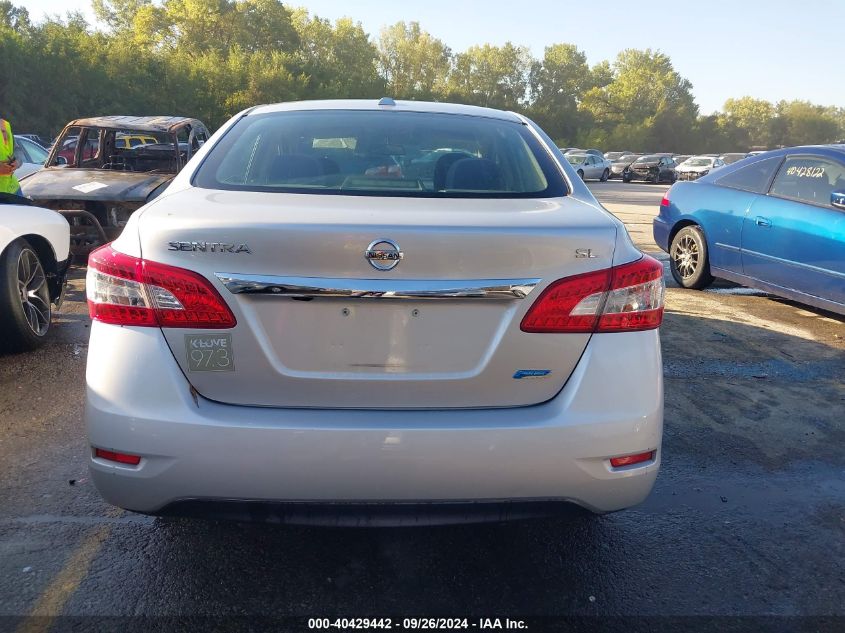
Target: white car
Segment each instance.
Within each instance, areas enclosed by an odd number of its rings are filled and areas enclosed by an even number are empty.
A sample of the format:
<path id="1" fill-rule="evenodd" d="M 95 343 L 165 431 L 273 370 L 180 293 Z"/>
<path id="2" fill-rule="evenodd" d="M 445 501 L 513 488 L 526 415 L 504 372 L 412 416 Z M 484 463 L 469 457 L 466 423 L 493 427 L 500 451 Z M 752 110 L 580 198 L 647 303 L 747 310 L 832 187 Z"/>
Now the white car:
<path id="1" fill-rule="evenodd" d="M 25 137 L 19 136 L 14 137 L 15 150 L 14 154 L 16 159 L 20 162 L 19 167 L 15 170 L 14 174 L 18 180 L 23 178 L 42 169 L 49 153 L 48 151 L 33 141 Z"/>
<path id="2" fill-rule="evenodd" d="M 70 263 L 69 250 L 70 239 L 68 222 L 58 212 L 34 206 L 26 199 L 7 194 L 0 194 L 0 333 L 0 351 L 21 351 L 33 349 L 43 342 L 50 329 L 52 312 L 51 304 L 61 305 L 67 271 Z"/>
<path id="3" fill-rule="evenodd" d="M 662 264 L 635 249 L 622 223 L 600 206 L 548 137 L 522 115 L 469 106 L 387 100 L 376 101 L 316 101 L 254 107 L 232 118 L 209 140 L 160 197 L 133 213 L 120 238 L 90 255 L 86 290 L 92 322 L 88 360 L 86 416 L 92 479 L 107 502 L 141 513 L 226 516 L 294 522 L 404 523 L 509 518 L 578 507 L 601 514 L 635 505 L 649 495 L 660 463 L 663 416 L 662 366 L 659 337 L 664 287 Z M 420 158 L 447 146 L 431 169 L 419 170 Z"/>
<path id="4" fill-rule="evenodd" d="M 710 156 L 692 156 L 675 167 L 678 180 L 695 180 L 725 165 L 721 158 Z"/>
<path id="5" fill-rule="evenodd" d="M 611 174 L 612 161 L 594 154 L 582 153 L 566 153 L 565 157 L 581 179 L 586 180 L 590 179 L 604 182 L 608 180 Z"/>

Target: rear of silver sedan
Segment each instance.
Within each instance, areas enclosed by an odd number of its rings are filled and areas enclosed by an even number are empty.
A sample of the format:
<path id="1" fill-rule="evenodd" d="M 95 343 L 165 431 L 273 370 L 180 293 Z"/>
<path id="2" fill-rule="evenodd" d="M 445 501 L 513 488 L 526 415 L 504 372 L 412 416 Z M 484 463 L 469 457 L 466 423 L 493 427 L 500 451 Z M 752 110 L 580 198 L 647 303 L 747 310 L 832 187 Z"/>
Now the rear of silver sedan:
<path id="1" fill-rule="evenodd" d="M 634 249 L 622 225 L 601 208 L 540 130 L 518 115 L 471 107 L 399 102 L 380 105 L 355 101 L 290 104 L 257 108 L 233 119 L 215 135 L 161 197 L 134 215 L 120 239 L 90 255 L 87 289 L 92 323 L 86 409 L 93 481 L 108 501 L 131 510 L 154 514 L 214 514 L 295 522 L 411 523 L 526 516 L 572 506 L 603 513 L 635 505 L 646 497 L 658 472 L 662 426 L 662 370 L 658 333 L 663 307 L 663 267 Z"/>

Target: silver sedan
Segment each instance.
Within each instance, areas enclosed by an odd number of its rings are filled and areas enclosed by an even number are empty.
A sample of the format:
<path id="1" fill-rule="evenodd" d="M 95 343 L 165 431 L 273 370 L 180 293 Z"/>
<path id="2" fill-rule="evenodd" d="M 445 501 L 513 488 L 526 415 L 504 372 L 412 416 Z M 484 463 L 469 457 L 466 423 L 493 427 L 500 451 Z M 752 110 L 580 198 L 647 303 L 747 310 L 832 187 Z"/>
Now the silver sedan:
<path id="1" fill-rule="evenodd" d="M 412 523 L 512 517 L 578 507 L 601 514 L 635 505 L 648 495 L 659 469 L 663 418 L 662 368 L 658 330 L 663 314 L 663 266 L 634 247 L 621 221 L 606 212 L 536 124 L 517 114 L 475 107 L 389 100 L 304 102 L 257 107 L 228 121 L 201 149 L 160 198 L 135 213 L 118 239 L 90 255 L 86 286 L 92 325 L 88 359 L 86 416 L 93 481 L 106 500 L 123 508 L 151 514 L 207 514 L 295 522 Z M 415 138 L 414 147 L 388 139 Z"/>
<path id="2" fill-rule="evenodd" d="M 604 182 L 609 179 L 611 171 L 611 161 L 597 155 L 585 153 L 567 153 L 565 158 L 577 173 L 582 180 L 598 180 Z"/>

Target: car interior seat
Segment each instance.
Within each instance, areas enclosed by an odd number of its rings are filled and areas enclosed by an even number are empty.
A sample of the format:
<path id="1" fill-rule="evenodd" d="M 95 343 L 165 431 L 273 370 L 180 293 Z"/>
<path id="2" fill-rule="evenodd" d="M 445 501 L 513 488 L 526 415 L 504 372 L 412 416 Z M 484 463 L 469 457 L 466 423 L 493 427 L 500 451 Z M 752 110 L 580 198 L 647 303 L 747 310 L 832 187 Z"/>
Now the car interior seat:
<path id="1" fill-rule="evenodd" d="M 449 171 L 453 164 L 460 160 L 468 158 L 467 154 L 462 152 L 450 152 L 444 154 L 438 158 L 435 164 L 433 175 L 433 187 L 435 191 L 441 191 L 446 189 L 446 182 Z"/>
<path id="2" fill-rule="evenodd" d="M 324 175 L 324 170 L 323 166 L 318 158 L 304 154 L 282 154 L 273 158 L 267 172 L 267 178 L 268 182 L 279 184 L 283 183 L 287 181 L 311 178 L 316 178 Z"/>
<path id="3" fill-rule="evenodd" d="M 446 189 L 486 191 L 503 190 L 501 171 L 496 163 L 488 159 L 474 158 L 466 158 L 455 162 L 449 169 L 446 179 Z"/>

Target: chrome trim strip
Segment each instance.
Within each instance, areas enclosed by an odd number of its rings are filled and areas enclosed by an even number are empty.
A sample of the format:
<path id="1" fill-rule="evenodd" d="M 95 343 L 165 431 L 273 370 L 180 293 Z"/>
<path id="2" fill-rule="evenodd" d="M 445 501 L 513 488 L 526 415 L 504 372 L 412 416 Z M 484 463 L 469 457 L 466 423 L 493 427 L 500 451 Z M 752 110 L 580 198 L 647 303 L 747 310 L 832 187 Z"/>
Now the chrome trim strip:
<path id="1" fill-rule="evenodd" d="M 526 298 L 539 283 L 540 279 L 434 280 L 333 279 L 329 278 L 273 276 L 218 272 L 216 276 L 232 294 L 256 294 L 297 298 L 335 297 L 350 298 L 417 299 L 479 299 L 514 300 Z"/>
<path id="2" fill-rule="evenodd" d="M 726 250 L 729 250 L 733 252 L 741 252 L 741 248 L 726 244 L 718 242 L 715 245 Z"/>
<path id="3" fill-rule="evenodd" d="M 809 270 L 831 276 L 837 278 L 845 279 L 845 273 L 840 272 L 830 269 L 823 268 L 809 264 L 786 259 L 746 249 L 742 249 L 743 254 L 754 256 L 763 259 L 794 267 L 800 269 Z"/>

